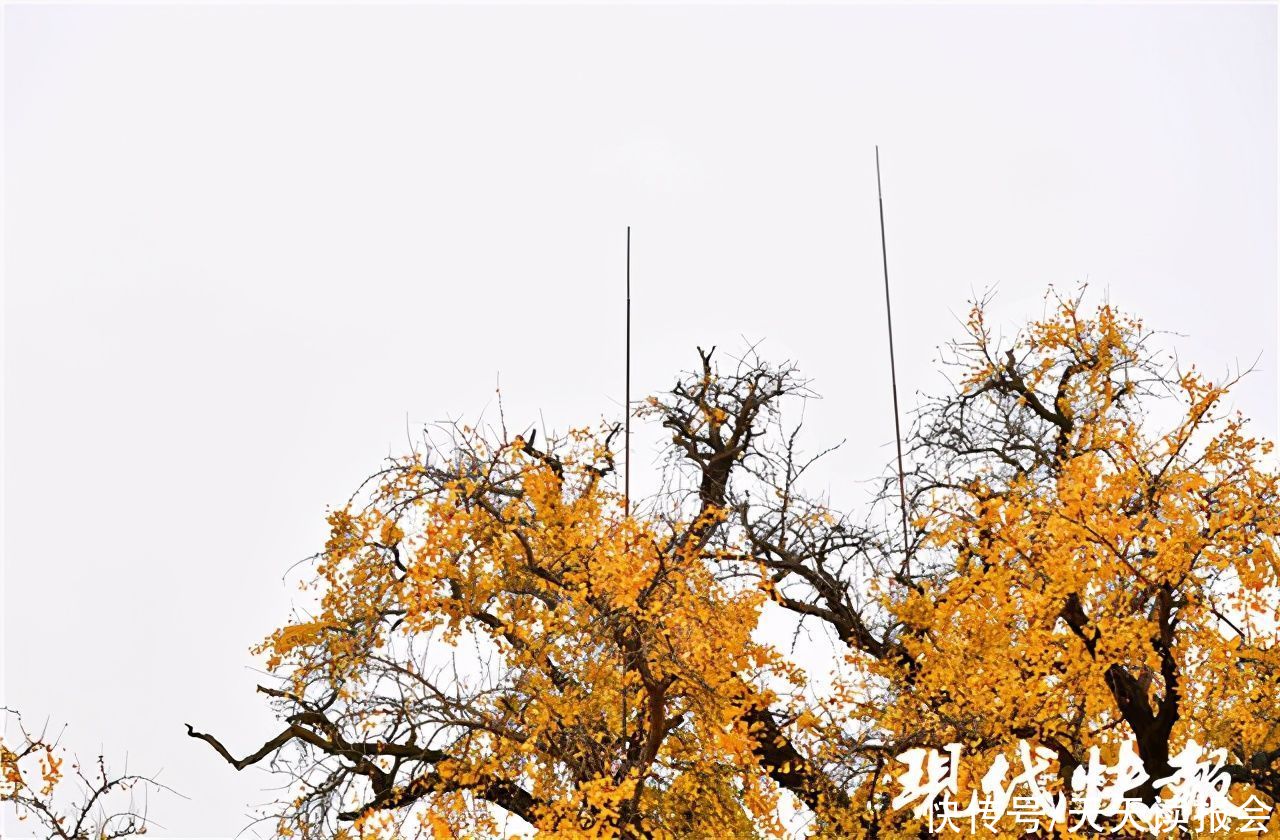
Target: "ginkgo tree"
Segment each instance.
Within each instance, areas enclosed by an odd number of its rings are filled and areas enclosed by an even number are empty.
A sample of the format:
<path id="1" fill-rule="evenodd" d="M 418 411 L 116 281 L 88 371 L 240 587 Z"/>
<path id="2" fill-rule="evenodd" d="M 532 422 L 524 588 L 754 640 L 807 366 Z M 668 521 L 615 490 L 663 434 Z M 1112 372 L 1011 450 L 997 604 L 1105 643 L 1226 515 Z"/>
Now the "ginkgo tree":
<path id="1" fill-rule="evenodd" d="M 316 607 L 277 630 L 258 647 L 276 681 L 259 687 L 283 722 L 281 731 L 241 758 L 214 735 L 188 729 L 238 769 L 267 762 L 293 780 L 274 816 L 280 835 L 310 837 L 502 836 L 523 829 L 564 837 L 766 837 L 796 832 L 832 837 L 917 837 L 929 832 L 922 816 L 895 806 L 904 751 L 962 744 L 978 775 L 1025 740 L 1049 756 L 1048 785 L 1067 796 L 1091 749 L 1110 757 L 1131 741 L 1149 778 L 1131 795 L 1151 803 L 1177 749 L 1189 740 L 1223 751 L 1234 797 L 1280 800 L 1280 559 L 1280 482 L 1269 447 L 1225 408 L 1230 386 L 1160 357 L 1153 332 L 1105 304 L 1087 311 L 1081 297 L 1051 297 L 1052 311 L 1002 343 L 994 338 L 979 301 L 946 361 L 955 388 L 923 404 L 907 442 L 911 467 L 905 477 L 908 533 L 893 530 L 894 517 L 840 511 L 802 487 L 809 465 L 781 408 L 811 394 L 792 364 L 771 365 L 752 353 L 726 366 L 701 349 L 698 367 L 636 413 L 670 432 L 665 486 L 649 499 L 622 499 L 615 469 L 617 426 L 577 429 L 559 438 L 450 426 L 386 465 L 329 517 L 331 534 L 309 577 Z M 829 673 L 818 680 L 757 632 L 763 616 L 779 609 L 833 640 Z M 877 505 L 898 503 L 896 474 Z M 1008 823 L 994 830 L 1022 837 L 1027 827 Z"/>

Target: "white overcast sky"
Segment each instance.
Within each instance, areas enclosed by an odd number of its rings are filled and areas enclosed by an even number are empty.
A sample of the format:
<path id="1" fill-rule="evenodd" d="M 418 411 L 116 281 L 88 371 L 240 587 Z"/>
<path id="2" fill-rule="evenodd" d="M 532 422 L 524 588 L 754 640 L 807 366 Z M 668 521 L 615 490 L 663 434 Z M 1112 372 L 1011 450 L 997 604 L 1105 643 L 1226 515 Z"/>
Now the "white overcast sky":
<path id="1" fill-rule="evenodd" d="M 1082 283 L 1167 331 L 1181 358 L 1216 372 L 1261 358 L 1235 403 L 1274 437 L 1277 363 L 1276 10 L 1273 5 L 650 7 L 39 6 L 7 3 L 4 10 L 4 703 L 71 726 L 65 742 L 152 771 L 191 799 L 153 799 L 160 836 L 223 837 L 244 827 L 247 805 L 272 798 L 262 771 L 235 772 L 182 729 L 188 721 L 244 752 L 279 730 L 259 695 L 247 648 L 284 620 L 295 591 L 285 569 L 323 544 L 323 514 L 423 422 L 489 410 L 499 374 L 508 420 L 562 427 L 620 411 L 624 227 L 633 224 L 635 392 L 655 392 L 696 359 L 693 346 L 763 340 L 767 356 L 797 359 L 825 398 L 807 411 L 812 442 L 849 441 L 819 477 L 838 502 L 859 506 L 892 445 L 872 146 L 881 144 L 903 402 L 939 383 L 931 360 L 974 290 L 998 289 L 998 321 L 1010 326 L 1041 311 L 1044 288 Z M 635 484 L 645 486 L 655 434 L 641 437 Z"/>

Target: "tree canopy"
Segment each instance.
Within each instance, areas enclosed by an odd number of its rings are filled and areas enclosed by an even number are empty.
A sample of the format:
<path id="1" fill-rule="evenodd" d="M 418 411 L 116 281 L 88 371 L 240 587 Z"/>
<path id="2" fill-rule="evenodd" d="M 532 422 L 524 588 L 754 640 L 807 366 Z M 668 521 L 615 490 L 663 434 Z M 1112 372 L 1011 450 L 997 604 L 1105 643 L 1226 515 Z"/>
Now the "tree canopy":
<path id="1" fill-rule="evenodd" d="M 1214 381 L 1161 355 L 1155 332 L 1111 307 L 1051 295 L 1051 311 L 1004 342 L 995 337 L 979 301 L 945 360 L 954 388 L 922 403 L 907 438 L 907 534 L 876 510 L 899 504 L 896 473 L 865 511 L 841 511 L 803 485 L 810 464 L 780 409 L 811 394 L 796 368 L 748 354 L 727 362 L 707 350 L 669 392 L 649 398 L 636 414 L 670 432 L 662 491 L 624 504 L 617 473 L 618 426 L 607 423 L 553 436 L 454 426 L 433 430 L 416 450 L 390 460 L 329 516 L 330 536 L 308 575 L 316 607 L 282 626 L 258 647 L 276 681 L 260 686 L 284 726 L 242 758 L 215 735 L 188 729 L 238 769 L 267 762 L 293 781 L 274 818 L 285 837 L 501 836 L 524 827 L 561 837 L 750 838 L 786 835 L 800 823 L 813 836 L 895 838 L 927 834 L 920 816 L 892 805 L 907 750 L 961 743 L 975 768 L 986 768 L 1026 740 L 1047 759 L 1051 784 L 1066 792 L 1093 749 L 1112 759 L 1128 741 L 1152 780 L 1171 774 L 1170 756 L 1189 740 L 1226 752 L 1233 797 L 1280 800 L 1280 483 L 1269 443 L 1254 437 L 1225 401 L 1235 380 Z M 758 630 L 779 610 L 831 637 L 830 674 L 811 674 Z M 1148 782 L 1137 793 L 1148 802 L 1159 795 Z"/>

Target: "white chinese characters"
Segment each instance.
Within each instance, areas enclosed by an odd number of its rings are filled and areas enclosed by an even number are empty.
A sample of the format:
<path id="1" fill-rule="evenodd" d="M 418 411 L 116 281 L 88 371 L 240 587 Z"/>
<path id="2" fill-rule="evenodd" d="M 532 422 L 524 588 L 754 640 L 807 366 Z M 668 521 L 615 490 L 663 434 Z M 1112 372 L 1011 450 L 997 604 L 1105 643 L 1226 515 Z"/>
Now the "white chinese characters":
<path id="1" fill-rule="evenodd" d="M 950 743 L 942 750 L 916 748 L 897 756 L 907 769 L 895 778 L 903 790 L 891 803 L 894 810 L 910 806 L 916 817 L 927 817 L 930 831 L 969 832 L 1020 827 L 1027 832 L 1059 826 L 1078 831 L 1117 833 L 1129 830 L 1159 834 L 1176 832 L 1187 827 L 1200 831 L 1229 831 L 1254 834 L 1265 832 L 1272 808 L 1255 795 L 1237 804 L 1227 794 L 1232 779 L 1225 769 L 1225 750 L 1207 751 L 1193 740 L 1168 761 L 1173 773 L 1152 782 L 1131 742 L 1121 743 L 1115 765 L 1103 764 L 1097 746 L 1090 749 L 1086 763 L 1076 766 L 1071 774 L 1069 798 L 1064 792 L 1051 793 L 1043 783 L 1057 756 L 1045 746 L 1033 748 L 1025 741 L 1018 742 L 1019 772 L 1010 779 L 1011 764 L 1002 754 L 996 757 L 966 801 L 959 794 L 959 774 L 962 746 Z"/>

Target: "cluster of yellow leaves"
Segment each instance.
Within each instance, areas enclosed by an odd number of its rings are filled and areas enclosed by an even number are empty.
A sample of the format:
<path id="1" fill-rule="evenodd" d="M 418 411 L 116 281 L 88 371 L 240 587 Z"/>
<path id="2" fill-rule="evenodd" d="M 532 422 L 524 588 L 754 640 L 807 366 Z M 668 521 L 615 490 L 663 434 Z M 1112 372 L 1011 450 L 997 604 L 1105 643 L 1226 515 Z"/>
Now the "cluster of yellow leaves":
<path id="1" fill-rule="evenodd" d="M 764 594 L 754 585 L 729 585 L 718 578 L 716 565 L 680 539 L 692 523 L 623 515 L 623 499 L 603 485 L 596 466 L 608 450 L 598 436 L 578 431 L 572 451 L 553 460 L 527 451 L 521 441 L 488 454 L 483 470 L 442 483 L 419 461 L 409 458 L 386 472 L 368 504 L 335 511 L 329 518 L 331 534 L 314 583 L 320 591 L 320 611 L 309 620 L 280 628 L 259 649 L 299 696 L 321 683 L 353 697 L 404 640 L 435 638 L 454 647 L 481 640 L 499 660 L 488 667 L 502 679 L 452 711 L 463 722 L 445 760 L 437 764 L 424 830 L 438 836 L 485 835 L 490 811 L 467 794 L 492 779 L 519 781 L 540 804 L 535 826 L 556 836 L 613 837 L 624 814 L 642 812 L 644 829 L 656 837 L 684 837 L 693 825 L 708 836 L 755 837 L 754 823 L 775 829 L 776 791 L 754 768 L 751 737 L 740 718 L 744 701 L 768 702 L 748 684 L 778 661 L 775 652 L 751 641 Z M 353 827 L 361 837 L 384 837 L 383 816 L 374 812 Z M 405 658 L 399 676 L 413 685 L 421 664 Z"/>
<path id="2" fill-rule="evenodd" d="M 29 745 L 20 753 L 11 749 L 0 739 L 0 799 L 13 799 L 22 794 L 35 794 L 45 799 L 50 796 L 63 777 L 62 766 L 65 760 L 52 745 L 42 744 Z"/>
<path id="3" fill-rule="evenodd" d="M 1033 399 L 1067 421 L 1054 466 L 1045 473 L 986 479 L 975 475 L 962 490 L 937 493 L 926 526 L 933 555 L 950 558 L 951 572 L 888 604 L 906 629 L 902 640 L 917 667 L 888 674 L 901 691 L 881 714 L 880 725 L 899 736 L 934 745 L 965 743 L 972 767 L 986 768 L 1019 737 L 1079 755 L 1095 744 L 1113 755 L 1119 741 L 1131 739 L 1108 681 L 1108 669 L 1118 665 L 1136 680 L 1152 709 L 1176 701 L 1179 716 L 1171 739 L 1234 748 L 1245 756 L 1280 747 L 1280 647 L 1277 632 L 1280 578 L 1276 547 L 1280 531 L 1280 478 L 1268 461 L 1271 445 L 1247 436 L 1241 418 L 1218 416 L 1225 390 L 1192 371 L 1175 378 L 1182 416 L 1170 432 L 1153 436 L 1143 429 L 1141 415 L 1118 409 L 1131 387 L 1125 375 L 1138 354 L 1141 324 L 1104 308 L 1086 318 L 1069 302 L 1050 318 L 1033 325 L 1015 349 L 1030 373 L 1023 380 Z M 963 386 L 972 394 L 1006 373 L 1003 360 L 974 367 Z M 970 325 L 980 344 L 989 338 L 977 310 Z"/>
<path id="4" fill-rule="evenodd" d="M 41 803 L 48 803 L 64 777 L 63 766 L 65 759 L 56 746 L 39 740 L 26 739 L 15 748 L 0 738 L 0 802 L 14 802 L 18 804 L 17 815 L 20 820 L 27 820 L 31 815 L 31 805 Z"/>

